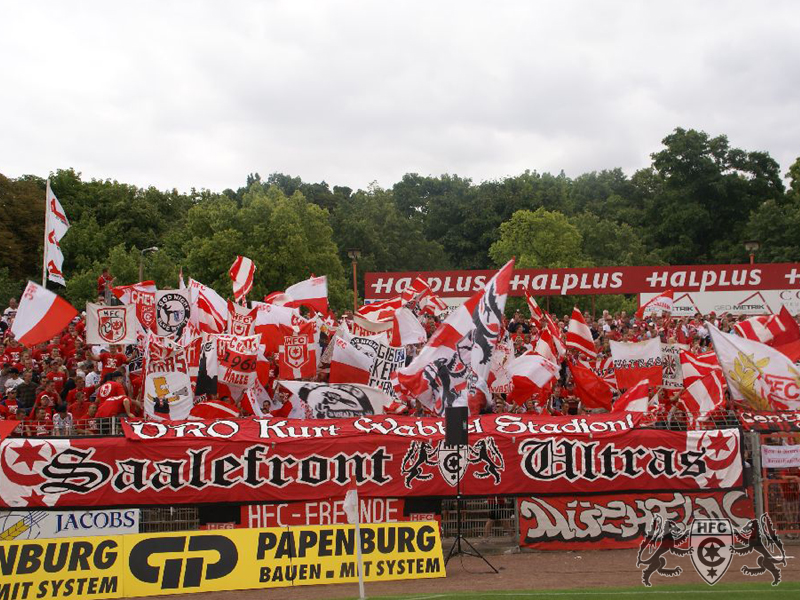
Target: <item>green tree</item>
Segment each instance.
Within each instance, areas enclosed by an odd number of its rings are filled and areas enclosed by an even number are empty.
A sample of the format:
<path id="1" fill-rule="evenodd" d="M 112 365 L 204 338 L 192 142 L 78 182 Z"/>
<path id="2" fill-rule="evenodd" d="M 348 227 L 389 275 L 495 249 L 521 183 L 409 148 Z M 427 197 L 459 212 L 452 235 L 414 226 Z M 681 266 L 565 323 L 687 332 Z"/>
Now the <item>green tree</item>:
<path id="1" fill-rule="evenodd" d="M 508 261 L 512 256 L 516 257 L 516 268 L 559 268 L 585 266 L 588 262 L 582 254 L 582 236 L 577 227 L 569 221 L 565 215 L 540 208 L 535 211 L 521 210 L 513 214 L 510 220 L 500 225 L 500 239 L 491 246 L 489 253 L 495 264 L 501 265 Z"/>

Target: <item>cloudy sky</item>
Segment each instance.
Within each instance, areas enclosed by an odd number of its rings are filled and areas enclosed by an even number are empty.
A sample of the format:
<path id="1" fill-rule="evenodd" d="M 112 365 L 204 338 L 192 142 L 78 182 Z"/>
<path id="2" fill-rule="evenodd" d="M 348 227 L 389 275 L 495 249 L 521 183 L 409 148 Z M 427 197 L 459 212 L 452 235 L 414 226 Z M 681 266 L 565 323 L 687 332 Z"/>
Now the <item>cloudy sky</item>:
<path id="1" fill-rule="evenodd" d="M 2 61 L 0 104 L 0 173 L 13 177 L 72 167 L 86 176 L 177 189 L 240 187 L 249 172 L 280 172 L 357 188 L 374 181 L 388 187 L 408 171 L 424 174 L 456 173 L 478 181 L 516 174 L 526 169 L 577 174 L 617 166 L 629 172 L 646 165 L 663 137 L 678 125 L 727 135 L 736 148 L 770 151 L 785 173 L 800 151 L 800 2 L 595 1 L 346 1 L 262 0 L 114 2 L 4 2 L 0 7 L 0 54 Z"/>

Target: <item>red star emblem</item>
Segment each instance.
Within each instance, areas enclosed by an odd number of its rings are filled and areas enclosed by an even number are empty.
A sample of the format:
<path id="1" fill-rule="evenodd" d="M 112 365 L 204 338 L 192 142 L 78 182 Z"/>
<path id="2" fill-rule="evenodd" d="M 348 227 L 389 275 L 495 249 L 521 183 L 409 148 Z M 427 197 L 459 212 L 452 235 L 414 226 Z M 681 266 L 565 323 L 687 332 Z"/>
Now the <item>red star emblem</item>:
<path id="1" fill-rule="evenodd" d="M 706 486 L 704 487 L 711 488 L 719 488 L 722 480 L 714 473 L 710 473 L 712 474 L 708 476 Z"/>
<path id="2" fill-rule="evenodd" d="M 27 439 L 23 441 L 22 445 L 12 449 L 18 454 L 13 466 L 21 462 L 25 463 L 29 469 L 33 470 L 33 465 L 37 462 L 46 460 L 41 454 L 42 445 L 34 446 Z"/>
<path id="3" fill-rule="evenodd" d="M 35 490 L 31 490 L 30 495 L 25 497 L 21 496 L 20 498 L 26 501 L 28 506 L 44 506 L 44 495 L 38 494 Z"/>
<path id="4" fill-rule="evenodd" d="M 720 431 L 713 435 L 710 436 L 710 443 L 708 447 L 709 452 L 714 451 L 715 453 L 715 457 L 719 456 L 720 452 L 730 450 L 728 443 L 729 439 L 723 432 Z"/>

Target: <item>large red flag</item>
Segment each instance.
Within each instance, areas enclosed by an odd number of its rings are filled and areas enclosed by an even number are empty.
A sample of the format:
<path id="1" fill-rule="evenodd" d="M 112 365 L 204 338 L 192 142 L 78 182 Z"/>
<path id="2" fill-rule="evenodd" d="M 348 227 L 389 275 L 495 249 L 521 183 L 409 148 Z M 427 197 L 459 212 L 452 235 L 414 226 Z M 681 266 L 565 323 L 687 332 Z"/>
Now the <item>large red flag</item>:
<path id="1" fill-rule="evenodd" d="M 611 411 L 612 407 L 613 388 L 589 369 L 575 362 L 568 364 L 573 377 L 575 392 L 582 402 L 585 408 L 600 408 Z"/>

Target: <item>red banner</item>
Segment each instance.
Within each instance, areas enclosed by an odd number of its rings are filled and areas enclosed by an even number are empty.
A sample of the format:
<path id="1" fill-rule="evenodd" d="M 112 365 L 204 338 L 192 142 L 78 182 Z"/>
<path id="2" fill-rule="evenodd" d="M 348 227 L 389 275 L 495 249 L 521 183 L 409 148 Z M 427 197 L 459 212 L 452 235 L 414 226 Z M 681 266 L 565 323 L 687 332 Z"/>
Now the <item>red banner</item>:
<path id="1" fill-rule="evenodd" d="M 488 415 L 470 420 L 470 444 L 459 449 L 444 446 L 444 425 L 442 419 L 379 416 L 332 420 L 257 419 L 175 423 L 135 422 L 124 426 L 127 438 L 7 439 L 0 444 L 0 498 L 3 506 L 129 506 L 153 504 L 193 504 L 209 502 L 274 502 L 343 496 L 354 485 L 363 497 L 453 496 L 459 481 L 462 494 L 475 496 L 590 493 L 642 490 L 700 490 L 742 486 L 741 440 L 738 429 L 680 432 L 637 428 L 639 415 L 605 415 L 582 417 L 530 417 L 514 415 Z"/>
<path id="2" fill-rule="evenodd" d="M 745 430 L 752 431 L 757 431 L 762 433 L 777 432 L 796 432 L 800 431 L 800 411 L 783 411 L 779 412 L 747 411 L 745 410 L 738 413 L 739 422 Z"/>
<path id="3" fill-rule="evenodd" d="M 743 490 L 633 494 L 596 495 L 582 497 L 568 496 L 519 498 L 520 545 L 543 550 L 587 550 L 638 547 L 655 515 L 669 519 L 686 526 L 696 518 L 729 518 L 738 528 L 754 517 L 753 493 L 751 487 Z"/>
<path id="4" fill-rule="evenodd" d="M 534 295 L 574 295 L 659 293 L 671 287 L 675 292 L 740 290 L 800 289 L 800 269 L 796 263 L 778 263 L 774 264 L 740 265 L 650 266 L 561 269 L 516 269 L 511 277 L 510 296 L 523 296 L 526 291 Z M 496 271 L 490 270 L 458 271 L 365 273 L 365 297 L 371 301 L 398 296 L 418 275 L 427 281 L 433 293 L 446 298 L 467 297 L 482 289 Z"/>
<path id="5" fill-rule="evenodd" d="M 251 528 L 260 528 L 317 525 L 348 524 L 347 516 L 344 510 L 344 499 L 325 498 L 311 501 L 301 502 L 252 505 L 242 505 L 240 522 L 236 527 Z M 410 516 L 404 516 L 404 500 L 396 498 L 360 498 L 360 523 L 378 523 L 407 521 L 412 520 Z"/>

